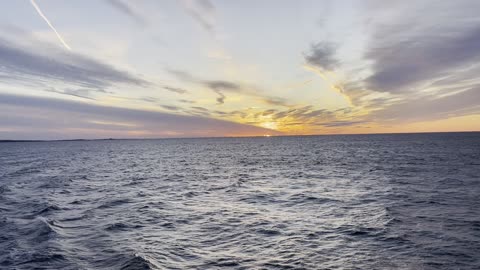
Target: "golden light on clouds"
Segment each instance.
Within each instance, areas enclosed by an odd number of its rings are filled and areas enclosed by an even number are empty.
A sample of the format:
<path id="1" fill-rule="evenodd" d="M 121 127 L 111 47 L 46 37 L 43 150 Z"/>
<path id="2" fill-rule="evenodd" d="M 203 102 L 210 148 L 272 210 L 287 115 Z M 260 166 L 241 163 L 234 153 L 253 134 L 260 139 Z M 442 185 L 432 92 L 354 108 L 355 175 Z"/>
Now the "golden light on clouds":
<path id="1" fill-rule="evenodd" d="M 262 122 L 264 123 L 260 123 L 260 126 L 265 128 L 270 129 L 277 130 L 278 128 L 277 123 L 275 122 Z"/>
<path id="2" fill-rule="evenodd" d="M 453 5 L 448 9 L 441 5 L 432 4 L 428 21 L 395 20 L 406 17 L 403 8 L 390 10 L 395 16 L 379 17 L 361 5 L 348 6 L 334 2 L 335 16 L 325 17 L 322 27 L 318 27 L 318 13 L 301 11 L 301 20 L 293 20 L 289 12 L 269 12 L 261 16 L 250 16 L 249 10 L 263 10 L 254 2 L 210 3 L 207 9 L 194 0 L 187 8 L 181 3 L 140 3 L 130 10 L 130 4 L 120 5 L 125 1 L 110 1 L 99 5 L 99 14 L 87 14 L 91 4 L 81 1 L 73 5 L 63 2 L 52 3 L 29 0 L 32 6 L 18 1 L 4 1 L 5 10 L 16 11 L 5 14 L 5 20 L 19 25 L 0 28 L 0 78 L 0 111 L 5 116 L 0 123 L 4 137 L 55 137 L 51 130 L 61 130 L 66 137 L 120 137 L 229 136 L 295 134 L 359 133 L 480 130 L 478 63 L 477 28 L 454 22 L 436 14 L 457 14 L 473 9 L 468 5 Z M 305 9 L 293 0 L 271 5 L 271 11 Z M 313 1 L 312 8 L 323 9 L 322 3 Z M 423 13 L 408 4 L 420 19 Z M 172 15 L 159 19 L 159 10 Z M 465 20 L 474 20 L 475 16 L 467 12 Z M 367 23 L 371 18 L 380 19 L 379 23 Z M 56 110 L 67 116 L 57 119 Z M 75 50 L 69 50 L 69 42 L 75 43 Z M 384 29 L 400 29 L 398 33 Z M 238 9 L 239 4 L 250 8 Z M 81 20 L 93 15 L 92 20 Z"/>

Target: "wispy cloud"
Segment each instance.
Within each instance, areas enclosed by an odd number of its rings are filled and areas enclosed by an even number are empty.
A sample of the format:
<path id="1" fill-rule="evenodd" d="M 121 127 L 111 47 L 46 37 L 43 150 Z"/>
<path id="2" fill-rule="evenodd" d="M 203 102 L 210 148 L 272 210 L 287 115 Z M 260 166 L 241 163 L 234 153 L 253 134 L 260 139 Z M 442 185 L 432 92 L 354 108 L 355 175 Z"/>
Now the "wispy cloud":
<path id="1" fill-rule="evenodd" d="M 56 99 L 0 94 L 0 115 L 8 115 L 8 117 L 0 117 L 0 126 L 7 128 L 11 131 L 0 134 L 1 139 L 13 138 L 20 139 L 49 139 L 119 137 L 125 138 L 132 137 L 189 137 L 196 136 L 201 137 L 224 136 L 248 136 L 268 134 L 277 135 L 282 133 L 273 130 L 200 116 L 179 115 L 170 113 L 102 106 L 80 102 L 69 101 Z M 175 110 L 175 107 L 164 107 L 168 109 Z"/>
<path id="2" fill-rule="evenodd" d="M 179 99 L 178 102 L 189 104 L 192 104 L 197 103 L 195 101 L 191 100 L 183 99 Z"/>
<path id="3" fill-rule="evenodd" d="M 308 64 L 322 69 L 326 71 L 331 71 L 338 67 L 340 63 L 336 58 L 336 46 L 329 42 L 321 42 L 311 45 L 310 51 L 304 54 L 305 59 Z"/>
<path id="4" fill-rule="evenodd" d="M 353 121 L 345 121 L 340 120 L 336 121 L 332 121 L 325 123 L 318 124 L 325 127 L 338 127 L 351 126 L 355 125 L 368 123 L 368 121 L 361 120 Z"/>
<path id="5" fill-rule="evenodd" d="M 71 50 L 70 46 L 69 46 L 60 34 L 55 28 L 49 20 L 44 14 L 36 3 L 35 0 L 30 0 L 30 2 L 40 16 L 48 25 L 54 32 L 59 40 L 63 45 L 66 49 Z"/>
<path id="6" fill-rule="evenodd" d="M 352 72 L 342 65 L 345 55 L 340 55 L 336 44 L 327 40 L 313 44 L 303 56 L 306 69 L 315 73 L 325 80 L 331 88 L 345 96 L 350 101 L 351 109 L 359 112 L 340 116 L 336 112 L 314 111 L 304 113 L 298 110 L 278 112 L 274 117 L 280 118 L 291 116 L 308 122 L 308 116 L 318 114 L 319 119 L 328 119 L 328 121 L 318 120 L 310 123 L 324 127 L 336 127 L 360 125 L 364 123 L 387 123 L 391 125 L 423 121 L 429 121 L 480 113 L 480 106 L 471 100 L 479 100 L 477 92 L 480 81 L 475 74 L 480 72 L 480 51 L 480 23 L 473 10 L 480 5 L 474 1 L 462 2 L 458 4 L 447 2 L 442 3 L 426 1 L 418 5 L 403 4 L 399 2 L 394 5 L 380 5 L 380 1 L 374 1 L 366 15 L 371 35 L 359 55 L 361 68 Z M 345 80 L 341 82 L 330 75 L 336 72 L 343 72 Z M 378 16 L 388 12 L 389 16 Z M 429 15 L 425 16 L 427 9 Z"/>
<path id="7" fill-rule="evenodd" d="M 289 102 L 284 98 L 278 97 L 274 97 L 262 96 L 260 98 L 262 102 L 269 105 L 280 106 L 288 107 L 291 106 Z"/>
<path id="8" fill-rule="evenodd" d="M 305 62 L 304 68 L 309 71 L 313 72 L 320 77 L 329 85 L 330 89 L 341 94 L 345 98 L 348 103 L 352 104 L 352 100 L 350 96 L 346 95 L 344 89 L 341 85 L 337 80 L 335 74 L 335 70 L 340 67 L 340 62 L 337 58 L 337 46 L 332 43 L 333 42 L 323 41 L 324 42 L 319 42 L 312 45 L 309 52 L 303 54 Z"/>
<path id="9" fill-rule="evenodd" d="M 211 34 L 215 34 L 215 11 L 216 13 L 215 6 L 208 0 L 182 0 L 181 2 L 183 6 L 190 16 L 204 29 Z"/>
<path id="10" fill-rule="evenodd" d="M 187 72 L 179 70 L 171 69 L 166 69 L 166 71 L 181 81 L 195 84 L 206 87 L 214 92 L 217 96 L 216 101 L 218 105 L 224 104 L 227 98 L 226 93 L 235 93 L 247 96 L 254 97 L 262 102 L 266 104 L 278 106 L 289 106 L 284 98 L 274 97 L 262 94 L 262 91 L 256 87 L 252 86 L 247 86 L 241 83 L 224 80 L 220 79 L 216 80 L 210 80 L 202 79 L 198 78 Z"/>
<path id="11" fill-rule="evenodd" d="M 224 81 L 216 80 L 218 81 L 204 81 L 203 84 L 214 91 L 219 97 L 215 100 L 217 100 L 217 104 L 224 104 L 226 96 L 223 93 L 223 91 L 232 92 L 238 92 L 242 89 L 239 85 L 232 82 Z"/>
<path id="12" fill-rule="evenodd" d="M 175 87 L 168 86 L 164 86 L 163 88 L 171 92 L 174 92 L 180 94 L 184 94 L 188 92 L 186 89 Z"/>
<path id="13" fill-rule="evenodd" d="M 376 110 L 366 117 L 371 120 L 378 122 L 401 123 L 423 121 L 428 121 L 468 115 L 480 113 L 480 105 L 478 101 L 480 100 L 480 84 L 459 93 L 445 97 L 415 98 L 413 97 L 407 100 L 395 103 L 389 106 Z"/>
<path id="14" fill-rule="evenodd" d="M 144 26 L 148 23 L 147 22 L 145 18 L 142 14 L 138 13 L 135 8 L 131 6 L 131 3 L 121 0 L 107 0 L 107 3 L 117 10 L 133 19 L 137 24 Z"/>
<path id="15" fill-rule="evenodd" d="M 189 108 L 191 109 L 186 109 L 185 111 L 187 114 L 199 116 L 209 117 L 210 115 L 210 111 L 206 108 L 198 106 L 193 106 Z"/>
<path id="16" fill-rule="evenodd" d="M 180 108 L 181 107 L 169 105 L 161 105 L 162 108 L 172 111 L 178 111 Z"/>
<path id="17" fill-rule="evenodd" d="M 6 78 L 12 77 L 17 83 L 27 84 L 31 82 L 37 82 L 41 84 L 54 81 L 75 85 L 82 87 L 97 89 L 102 89 L 118 83 L 142 86 L 147 86 L 152 84 L 139 77 L 118 69 L 110 65 L 89 57 L 75 53 L 70 53 L 66 54 L 62 52 L 54 50 L 44 50 L 43 54 L 37 51 L 41 50 L 33 50 L 0 38 L 0 75 L 5 75 Z M 35 45 L 41 47 L 40 42 Z"/>
<path id="18" fill-rule="evenodd" d="M 440 33 L 431 32 L 427 35 L 420 37 L 415 35 L 408 38 L 402 37 L 402 40 L 396 40 L 396 37 L 391 36 L 392 40 L 385 40 L 388 36 L 387 30 L 382 30 L 382 36 L 383 42 L 379 42 L 374 44 L 367 53 L 366 57 L 373 61 L 373 75 L 367 78 L 366 82 L 368 87 L 376 91 L 395 93 L 413 91 L 418 91 L 419 84 L 461 71 L 460 69 L 476 63 L 480 60 L 480 24 L 471 28 L 462 31 L 458 30 L 444 31 Z"/>
<path id="19" fill-rule="evenodd" d="M 65 95 L 72 96 L 85 99 L 92 100 L 97 100 L 93 97 L 92 93 L 95 92 L 108 93 L 104 90 L 100 89 L 96 90 L 88 89 L 74 89 L 66 88 L 68 89 L 59 90 L 53 87 L 48 88 L 44 91 Z"/>

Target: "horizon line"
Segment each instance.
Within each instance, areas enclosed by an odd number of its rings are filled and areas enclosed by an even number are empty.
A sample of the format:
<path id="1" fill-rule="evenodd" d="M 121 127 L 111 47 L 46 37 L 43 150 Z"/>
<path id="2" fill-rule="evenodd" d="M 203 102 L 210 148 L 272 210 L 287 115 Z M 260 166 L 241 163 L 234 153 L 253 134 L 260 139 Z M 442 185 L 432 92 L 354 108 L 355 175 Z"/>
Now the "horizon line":
<path id="1" fill-rule="evenodd" d="M 97 138 L 87 139 L 83 138 L 69 139 L 27 139 L 23 140 L 7 139 L 0 139 L 0 143 L 17 142 L 49 142 L 82 141 L 97 141 L 120 140 L 154 140 L 177 139 L 219 139 L 226 138 L 224 139 L 233 138 L 262 138 L 285 137 L 304 137 L 327 136 L 343 136 L 366 135 L 403 135 L 426 134 L 459 133 L 480 133 L 480 130 L 473 131 L 437 131 L 415 132 L 400 132 L 358 133 L 345 133 L 323 134 L 307 134 L 285 135 L 267 135 L 245 136 L 209 136 L 201 137 L 203 136 L 193 137 L 167 137 L 145 138 Z"/>

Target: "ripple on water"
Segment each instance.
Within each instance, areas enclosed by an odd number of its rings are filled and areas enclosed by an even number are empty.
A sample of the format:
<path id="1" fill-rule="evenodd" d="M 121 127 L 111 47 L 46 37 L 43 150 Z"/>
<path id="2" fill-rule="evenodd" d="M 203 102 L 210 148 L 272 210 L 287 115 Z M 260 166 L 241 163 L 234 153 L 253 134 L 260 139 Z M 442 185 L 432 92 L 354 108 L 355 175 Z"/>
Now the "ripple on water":
<path id="1" fill-rule="evenodd" d="M 423 135 L 330 136 L 312 137 L 156 140 L 29 143 L 27 148 L 19 144 L 1 144 L 0 155 L 14 160 L 0 159 L 0 269 L 328 269 L 480 269 L 480 183 L 479 179 L 480 137 L 465 134 Z"/>
<path id="2" fill-rule="evenodd" d="M 121 265 L 120 269 L 123 270 L 147 270 L 158 269 L 151 260 L 148 259 L 144 256 L 142 256 L 138 254 L 135 254 L 129 258 Z"/>

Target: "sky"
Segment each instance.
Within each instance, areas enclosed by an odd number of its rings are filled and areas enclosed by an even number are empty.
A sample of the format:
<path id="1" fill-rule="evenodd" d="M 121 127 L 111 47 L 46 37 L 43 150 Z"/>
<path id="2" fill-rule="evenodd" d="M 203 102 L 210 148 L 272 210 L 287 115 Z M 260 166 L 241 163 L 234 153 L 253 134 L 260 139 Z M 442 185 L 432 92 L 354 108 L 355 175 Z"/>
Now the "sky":
<path id="1" fill-rule="evenodd" d="M 364 0 L 313 1 L 253 0 L 238 1 L 208 0 L 20 0 L 0 2 L 0 139 L 151 138 L 174 137 L 251 136 L 416 132 L 480 131 L 480 1 L 396 1 Z"/>

